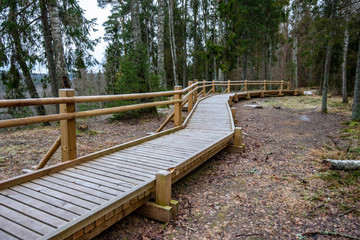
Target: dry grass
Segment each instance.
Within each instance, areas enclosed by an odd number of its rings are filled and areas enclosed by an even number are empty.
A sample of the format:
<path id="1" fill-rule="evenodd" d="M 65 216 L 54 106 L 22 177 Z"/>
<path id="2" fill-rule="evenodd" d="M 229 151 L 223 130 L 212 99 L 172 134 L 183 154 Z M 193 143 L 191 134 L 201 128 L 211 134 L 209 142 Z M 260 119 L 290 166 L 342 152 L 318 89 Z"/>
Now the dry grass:
<path id="1" fill-rule="evenodd" d="M 279 106 L 283 108 L 300 109 L 321 109 L 322 97 L 317 95 L 307 95 L 299 97 L 293 97 L 291 96 L 279 98 L 277 99 L 265 100 L 263 104 L 270 106 Z M 328 113 L 340 113 L 350 115 L 351 109 L 352 99 L 348 100 L 351 102 L 348 104 L 344 104 L 341 97 L 328 97 Z"/>

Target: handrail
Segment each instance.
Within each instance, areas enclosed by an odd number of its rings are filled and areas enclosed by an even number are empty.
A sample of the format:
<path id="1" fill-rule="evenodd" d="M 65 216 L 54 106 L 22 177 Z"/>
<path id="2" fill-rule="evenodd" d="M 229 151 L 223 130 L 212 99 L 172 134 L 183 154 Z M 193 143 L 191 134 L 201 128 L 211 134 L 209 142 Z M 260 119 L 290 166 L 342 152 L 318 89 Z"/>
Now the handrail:
<path id="1" fill-rule="evenodd" d="M 279 90 L 280 95 L 284 89 L 284 85 L 289 91 L 291 83 L 280 80 L 273 81 L 259 80 L 249 81 L 251 80 L 217 81 L 199 81 L 195 80 L 195 82 L 190 81 L 188 87 L 183 89 L 179 86 L 175 86 L 174 91 L 155 92 L 113 95 L 87 96 L 74 96 L 76 91 L 69 89 L 61 89 L 59 93 L 60 97 L 54 98 L 22 99 L 4 100 L 0 101 L 0 108 L 56 104 L 60 104 L 60 113 L 43 116 L 37 116 L 24 118 L 4 120 L 0 120 L 0 128 L 14 127 L 18 126 L 56 121 L 60 121 L 61 129 L 61 140 L 58 138 L 41 162 L 37 168 L 38 169 L 43 167 L 59 146 L 61 144 L 63 161 L 71 160 L 76 158 L 76 134 L 75 119 L 100 115 L 110 114 L 127 111 L 163 105 L 170 105 L 174 104 L 174 110 L 166 119 L 156 132 L 160 132 L 173 117 L 175 127 L 181 126 L 182 122 L 182 107 L 188 102 L 188 113 L 197 102 L 198 98 L 202 97 L 206 97 L 211 93 L 215 93 L 215 87 L 220 86 L 227 86 L 224 91 L 230 93 L 232 86 L 242 86 L 241 91 L 248 91 L 247 86 L 259 85 L 263 94 L 268 84 L 280 85 Z M 174 100 L 157 101 L 109 108 L 75 112 L 75 103 L 81 103 L 100 102 L 120 100 L 129 100 L 160 97 L 169 97 L 174 96 Z M 210 87 L 209 91 L 205 90 Z M 198 92 L 199 88 L 202 91 Z"/>

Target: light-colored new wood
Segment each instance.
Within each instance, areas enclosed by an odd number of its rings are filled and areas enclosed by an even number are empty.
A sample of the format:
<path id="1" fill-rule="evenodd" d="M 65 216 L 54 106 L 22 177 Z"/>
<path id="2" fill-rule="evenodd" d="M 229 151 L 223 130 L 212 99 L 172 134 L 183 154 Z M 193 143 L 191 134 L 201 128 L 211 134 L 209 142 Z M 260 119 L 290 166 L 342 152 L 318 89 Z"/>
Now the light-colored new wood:
<path id="1" fill-rule="evenodd" d="M 161 205 L 151 201 L 148 201 L 136 211 L 136 213 L 142 216 L 161 222 L 165 222 L 165 223 L 170 221 L 172 217 L 172 206 L 168 205 Z"/>
<path id="2" fill-rule="evenodd" d="M 182 106 L 180 102 L 174 104 L 174 126 L 177 127 L 182 125 Z M 182 95 L 180 92 L 179 94 L 175 94 L 174 97 L 175 100 L 180 100 L 182 99 Z M 175 86 L 174 89 L 175 91 L 179 91 L 183 88 L 180 86 Z"/>
<path id="3" fill-rule="evenodd" d="M 37 170 L 43 168 L 54 154 L 60 146 L 61 144 L 61 136 L 59 136 L 49 150 L 44 157 L 40 162 L 39 165 L 34 169 Z"/>
<path id="4" fill-rule="evenodd" d="M 234 135 L 233 144 L 233 145 L 237 146 L 241 146 L 242 144 L 242 128 L 240 127 L 235 127 Z"/>
<path id="5" fill-rule="evenodd" d="M 230 93 L 231 91 L 231 89 L 230 80 L 228 80 L 227 92 Z"/>
<path id="6" fill-rule="evenodd" d="M 215 91 L 215 80 L 213 80 L 212 85 L 212 92 L 214 95 Z"/>
<path id="7" fill-rule="evenodd" d="M 67 161 L 75 159 L 77 157 L 76 144 L 76 122 L 75 118 L 71 119 L 63 120 L 60 121 L 61 139 L 61 150 L 62 161 Z M 71 114 L 75 112 L 75 104 L 73 103 L 68 103 L 66 104 L 60 104 L 60 114 Z M 59 97 L 74 97 L 76 92 L 72 89 L 60 89 L 59 92 Z"/>
<path id="8" fill-rule="evenodd" d="M 164 206 L 168 206 L 170 205 L 171 197 L 171 173 L 172 172 L 160 170 L 156 175 L 156 194 L 155 203 Z"/>
<path id="9" fill-rule="evenodd" d="M 194 93 L 194 104 L 196 104 L 198 100 L 198 89 L 200 89 L 200 87 L 197 87 L 193 90 L 195 90 Z M 194 80 L 195 84 L 199 84 L 197 79 Z"/>
<path id="10" fill-rule="evenodd" d="M 189 97 L 188 98 L 188 113 L 190 113 L 193 107 L 193 93 L 190 93 Z M 193 81 L 189 81 L 188 84 L 190 88 L 190 91 L 192 91 L 192 87 L 191 86 L 193 85 Z"/>

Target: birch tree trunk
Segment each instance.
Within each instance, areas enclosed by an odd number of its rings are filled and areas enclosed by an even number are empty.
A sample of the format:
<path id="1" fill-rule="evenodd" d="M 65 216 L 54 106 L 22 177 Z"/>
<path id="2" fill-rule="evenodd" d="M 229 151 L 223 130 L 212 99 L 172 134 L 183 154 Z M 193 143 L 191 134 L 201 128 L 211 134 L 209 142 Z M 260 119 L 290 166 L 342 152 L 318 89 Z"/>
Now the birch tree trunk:
<path id="1" fill-rule="evenodd" d="M 297 90 L 298 86 L 298 70 L 297 53 L 297 39 L 295 36 L 293 43 L 293 56 L 294 72 L 294 86 Z"/>
<path id="2" fill-rule="evenodd" d="M 332 46 L 329 42 L 327 46 L 325 65 L 324 76 L 323 86 L 322 99 L 322 108 L 321 108 L 323 113 L 327 113 L 327 97 L 329 80 L 330 64 L 332 48 Z"/>
<path id="3" fill-rule="evenodd" d="M 349 34 L 347 26 L 345 29 L 344 36 L 343 54 L 342 71 L 342 95 L 343 103 L 348 103 L 347 90 L 347 83 L 346 72 L 347 60 L 347 56 L 349 40 Z"/>
<path id="4" fill-rule="evenodd" d="M 49 77 L 51 85 L 51 89 L 53 97 L 57 97 L 58 95 L 58 91 L 60 87 L 60 83 L 57 79 L 56 74 L 56 66 L 53 52 L 52 39 L 51 32 L 49 24 L 48 12 L 45 0 L 40 0 L 41 19 L 43 30 L 44 39 L 45 53 L 48 65 Z M 56 105 L 57 107 L 58 109 L 58 105 Z"/>
<path id="5" fill-rule="evenodd" d="M 357 58 L 356 73 L 355 79 L 354 94 L 353 106 L 352 113 L 352 119 L 355 120 L 360 121 L 360 37 L 359 39 L 358 54 Z"/>
<path id="6" fill-rule="evenodd" d="M 176 67 L 177 62 L 176 49 L 175 38 L 174 33 L 173 14 L 173 7 L 172 0 L 170 0 L 168 1 L 169 19 L 169 25 L 170 41 L 171 51 L 173 67 L 174 80 L 174 84 L 176 85 L 180 85 L 179 84 L 177 76 Z"/>
<path id="7" fill-rule="evenodd" d="M 160 85 L 166 89 L 166 74 L 165 70 L 164 53 L 164 35 L 165 15 L 165 0 L 158 0 L 158 29 L 157 33 L 158 41 L 158 50 L 157 48 L 158 55 L 157 70 L 160 77 Z"/>
<path id="8" fill-rule="evenodd" d="M 57 81 L 61 87 L 66 88 L 70 88 L 71 84 L 69 78 L 66 68 L 66 63 L 64 53 L 64 48 L 61 29 L 61 21 L 59 15 L 59 10 L 57 0 L 48 1 L 48 9 L 51 29 L 53 44 L 55 56 L 56 74 Z"/>

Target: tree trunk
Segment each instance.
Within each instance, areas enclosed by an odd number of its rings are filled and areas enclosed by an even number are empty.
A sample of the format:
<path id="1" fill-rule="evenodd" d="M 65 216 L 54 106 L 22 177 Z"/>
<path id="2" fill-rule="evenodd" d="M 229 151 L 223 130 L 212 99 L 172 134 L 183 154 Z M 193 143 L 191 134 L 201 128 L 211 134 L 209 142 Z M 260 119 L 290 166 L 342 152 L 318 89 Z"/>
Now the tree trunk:
<path id="1" fill-rule="evenodd" d="M 296 90 L 298 87 L 298 70 L 297 53 L 297 39 L 295 36 L 293 44 L 293 56 L 294 72 L 294 86 Z"/>
<path id="2" fill-rule="evenodd" d="M 186 87 L 187 73 L 187 9 L 188 11 L 187 6 L 188 1 L 186 0 L 185 0 L 184 7 L 184 25 L 183 34 L 184 48 L 184 52 L 183 69 L 183 87 Z"/>
<path id="3" fill-rule="evenodd" d="M 323 113 L 327 113 L 327 100 L 328 88 L 329 80 L 330 64 L 332 48 L 332 46 L 329 42 L 327 46 L 325 65 L 324 76 L 323 86 L 322 97 L 322 107 L 321 109 Z"/>
<path id="4" fill-rule="evenodd" d="M 52 37 L 50 28 L 49 24 L 48 11 L 46 5 L 46 0 L 40 0 L 41 18 L 41 19 L 43 30 L 44 39 L 45 53 L 48 65 L 49 77 L 51 85 L 51 89 L 53 97 L 57 97 L 60 86 L 60 82 L 57 80 L 56 75 L 56 66 L 53 51 L 52 41 Z"/>
<path id="5" fill-rule="evenodd" d="M 174 32 L 173 13 L 173 7 L 172 0 L 169 0 L 168 4 L 169 16 L 169 25 L 170 41 L 171 51 L 173 67 L 174 81 L 175 86 L 179 85 L 178 78 L 177 80 L 176 66 L 177 62 L 176 49 L 175 39 Z"/>
<path id="6" fill-rule="evenodd" d="M 245 52 L 243 54 L 243 59 L 242 74 L 242 80 L 246 80 L 247 78 L 247 52 L 245 49 Z"/>
<path id="7" fill-rule="evenodd" d="M 58 4 L 56 0 L 52 1 L 48 1 L 48 9 L 51 29 L 53 44 L 55 54 L 56 76 L 58 83 L 60 83 L 61 87 L 65 88 L 69 88 L 71 87 L 71 83 L 66 69 L 66 63 L 64 53 L 64 49 L 62 37 L 61 26 L 61 21 L 59 15 L 59 13 Z"/>
<path id="8" fill-rule="evenodd" d="M 157 65 L 158 63 L 157 70 L 160 77 L 160 83 L 162 87 L 167 88 L 166 83 L 166 74 L 165 70 L 164 53 L 164 35 L 165 15 L 165 0 L 158 0 L 158 29 L 157 33 L 158 41 L 158 60 Z"/>
<path id="9" fill-rule="evenodd" d="M 269 64 L 269 69 L 268 67 L 269 71 L 269 79 L 271 82 L 272 78 L 272 45 L 270 42 L 269 51 L 269 62 L 268 60 Z M 271 84 L 270 86 L 270 91 L 271 89 Z"/>
<path id="10" fill-rule="evenodd" d="M 194 0 L 193 11 L 194 18 L 193 25 L 194 23 L 193 36 L 194 45 L 193 54 L 193 78 L 196 79 L 197 69 L 196 67 L 197 63 L 197 58 L 198 42 L 197 37 L 198 39 L 197 32 L 197 24 L 198 24 L 197 20 L 198 10 L 198 6 L 197 1 L 199 0 Z"/>
<path id="11" fill-rule="evenodd" d="M 13 42 L 15 46 L 16 56 L 16 60 L 20 66 L 24 79 L 28 91 L 32 99 L 33 98 L 39 98 L 36 88 L 32 80 L 30 71 L 27 65 L 25 58 L 25 53 L 22 48 L 21 43 L 21 41 L 18 30 L 18 25 L 16 15 L 16 8 L 13 6 L 10 7 L 9 16 L 9 20 L 16 26 L 10 33 L 13 39 Z M 40 105 L 35 107 L 36 111 L 38 115 L 46 115 L 46 111 L 44 107 L 45 106 Z M 49 125 L 49 123 L 45 123 L 45 125 Z"/>
<path id="12" fill-rule="evenodd" d="M 322 162 L 328 163 L 330 164 L 330 168 L 336 170 L 359 170 L 360 168 L 360 160 L 339 160 L 327 159 Z"/>
<path id="13" fill-rule="evenodd" d="M 347 90 L 347 83 L 346 72 L 347 60 L 347 56 L 349 40 L 349 34 L 347 26 L 345 29 L 344 38 L 343 53 L 342 72 L 342 95 L 343 103 L 348 103 Z"/>
<path id="14" fill-rule="evenodd" d="M 137 49 L 140 45 L 142 41 L 141 38 L 140 20 L 139 9 L 139 4 L 138 0 L 131 0 L 130 4 L 131 12 L 132 33 L 132 35 L 134 43 L 134 48 Z"/>
<path id="15" fill-rule="evenodd" d="M 357 58 L 356 73 L 355 79 L 354 94 L 353 104 L 352 115 L 352 119 L 355 120 L 360 121 L 360 37 L 359 39 L 358 54 Z"/>

